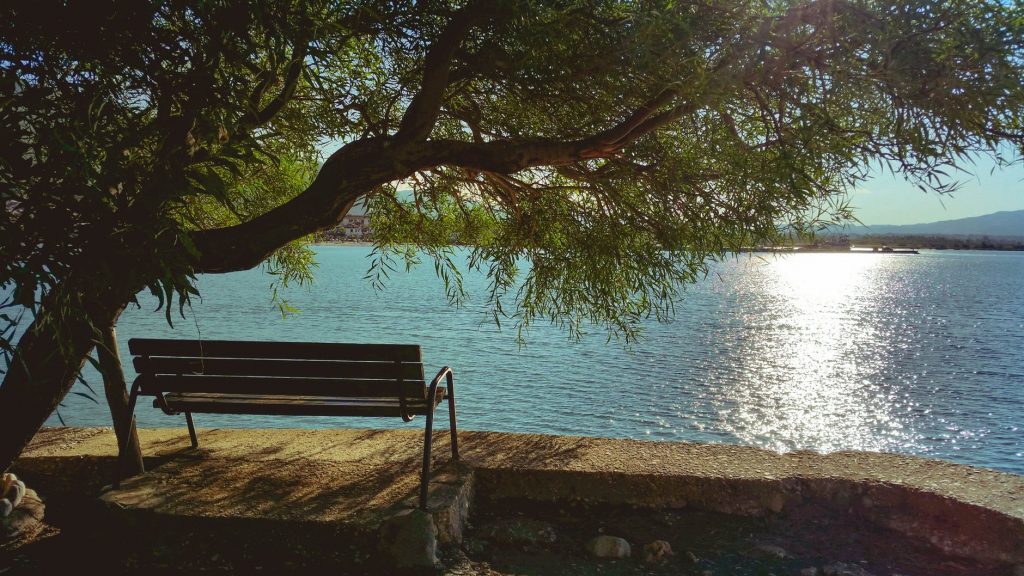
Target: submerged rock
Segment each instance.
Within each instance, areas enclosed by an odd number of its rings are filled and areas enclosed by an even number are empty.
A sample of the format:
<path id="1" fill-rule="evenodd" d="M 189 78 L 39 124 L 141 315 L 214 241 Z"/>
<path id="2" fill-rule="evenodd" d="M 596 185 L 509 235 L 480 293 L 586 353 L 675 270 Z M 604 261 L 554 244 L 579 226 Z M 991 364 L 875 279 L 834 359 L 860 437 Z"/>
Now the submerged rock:
<path id="1" fill-rule="evenodd" d="M 587 549 L 592 555 L 598 558 L 617 559 L 631 557 L 631 545 L 625 540 L 618 537 L 607 535 L 600 535 L 588 541 Z"/>

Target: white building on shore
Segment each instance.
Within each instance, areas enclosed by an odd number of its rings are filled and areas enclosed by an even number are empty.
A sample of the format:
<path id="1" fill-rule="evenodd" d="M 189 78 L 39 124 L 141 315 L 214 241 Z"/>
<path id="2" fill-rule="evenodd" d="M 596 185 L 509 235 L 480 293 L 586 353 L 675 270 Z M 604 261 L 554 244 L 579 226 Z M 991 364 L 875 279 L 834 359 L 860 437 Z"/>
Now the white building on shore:
<path id="1" fill-rule="evenodd" d="M 366 213 L 366 208 L 362 198 L 353 205 L 353 206 L 335 230 L 343 232 L 346 239 L 357 240 L 368 238 L 372 236 L 372 230 L 369 217 Z"/>

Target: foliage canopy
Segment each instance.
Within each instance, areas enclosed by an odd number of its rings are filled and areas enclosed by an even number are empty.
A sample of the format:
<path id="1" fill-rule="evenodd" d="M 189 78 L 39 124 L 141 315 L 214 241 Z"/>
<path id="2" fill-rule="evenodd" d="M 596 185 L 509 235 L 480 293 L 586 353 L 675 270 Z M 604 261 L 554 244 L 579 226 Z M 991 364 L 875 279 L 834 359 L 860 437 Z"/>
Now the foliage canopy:
<path id="1" fill-rule="evenodd" d="M 629 336 L 642 316 L 669 314 L 675 290 L 703 272 L 706 261 L 743 247 L 850 218 L 844 192 L 864 178 L 870 161 L 878 161 L 929 191 L 946 192 L 955 186 L 950 174 L 980 152 L 1012 163 L 1024 147 L 1024 3 L 993 0 L 734 0 L 543 2 L 533 0 L 390 2 L 371 0 L 270 2 L 153 0 L 147 2 L 5 3 L 0 9 L 0 282 L 0 343 L 9 359 L 0 392 L 0 469 L 7 467 L 70 388 L 86 356 L 139 290 L 148 287 L 170 307 L 193 293 L 194 274 L 269 266 L 287 279 L 302 279 L 309 261 L 301 243 L 316 231 L 335 226 L 359 198 L 367 198 L 382 256 L 393 246 L 408 242 L 432 256 L 456 300 L 461 283 L 450 259 L 453 240 L 471 247 L 473 266 L 487 271 L 496 319 L 511 315 L 522 327 L 539 318 L 565 323 L 573 332 L 588 321 Z M 329 141 L 341 146 L 320 164 L 317 151 Z M 12 310 L 31 309 L 29 325 Z"/>
<path id="2" fill-rule="evenodd" d="M 307 257 L 294 242 L 341 219 L 346 201 L 367 194 L 380 244 L 412 243 L 432 254 L 458 286 L 449 258 L 452 239 L 473 246 L 473 264 L 487 269 L 493 282 L 492 302 L 497 312 L 565 321 L 574 328 L 587 319 L 629 334 L 638 317 L 668 312 L 675 288 L 702 272 L 705 260 L 745 246 L 850 217 L 843 195 L 877 159 L 929 190 L 950 190 L 949 170 L 979 151 L 998 155 L 1000 142 L 1022 143 L 1022 7 L 998 2 L 912 0 L 704 1 L 656 3 L 441 3 L 330 2 L 260 3 L 171 1 L 98 6 L 73 3 L 54 12 L 7 6 L 0 35 L 0 164 L 2 284 L 12 289 L 12 302 L 31 307 L 79 266 L 99 264 L 98 254 L 138 246 L 155 265 L 143 282 L 169 301 L 190 294 L 193 273 L 245 268 L 276 254 L 272 267 L 298 279 Z M 342 201 L 307 202 L 316 215 L 274 208 L 313 188 L 318 147 L 329 141 L 345 144 L 328 165 L 361 147 L 394 156 L 386 170 L 320 171 L 320 181 Z M 247 223 L 287 230 L 264 243 Z M 530 261 L 522 290 L 511 294 L 522 259 Z M 249 253 L 230 254 L 240 241 L 259 245 Z M 227 247 L 209 240 L 236 235 Z"/>

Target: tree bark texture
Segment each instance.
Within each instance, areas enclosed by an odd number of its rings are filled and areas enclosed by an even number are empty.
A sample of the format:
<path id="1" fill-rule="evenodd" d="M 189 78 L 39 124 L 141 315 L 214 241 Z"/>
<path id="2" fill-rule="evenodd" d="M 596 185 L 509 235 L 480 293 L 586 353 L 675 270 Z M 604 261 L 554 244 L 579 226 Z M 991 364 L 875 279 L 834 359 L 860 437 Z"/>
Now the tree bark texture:
<path id="1" fill-rule="evenodd" d="M 103 331 L 111 329 L 125 306 L 143 285 L 133 285 L 120 281 L 103 265 L 83 275 L 70 277 L 45 296 L 37 314 L 19 341 L 0 390 L 0 471 L 6 471 L 28 444 L 73 386 L 89 352 L 102 338 Z"/>
<path id="2" fill-rule="evenodd" d="M 102 331 L 102 340 L 96 350 L 102 374 L 106 399 L 110 410 L 118 447 L 118 466 L 120 470 L 119 478 L 126 478 L 144 472 L 144 464 L 136 426 L 129 408 L 129 396 L 127 391 L 123 368 L 119 356 L 115 327 L 111 326 Z"/>

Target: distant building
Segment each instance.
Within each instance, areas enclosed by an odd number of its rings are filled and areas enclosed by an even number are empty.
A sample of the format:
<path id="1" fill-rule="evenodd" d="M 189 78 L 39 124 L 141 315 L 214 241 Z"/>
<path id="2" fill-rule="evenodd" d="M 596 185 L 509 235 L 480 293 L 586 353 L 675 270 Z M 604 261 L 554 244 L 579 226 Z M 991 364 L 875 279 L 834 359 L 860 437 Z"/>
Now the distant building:
<path id="1" fill-rule="evenodd" d="M 344 230 L 344 235 L 346 239 L 361 239 L 370 237 L 372 234 L 369 217 L 364 214 L 350 214 L 344 217 L 339 227 Z"/>
<path id="2" fill-rule="evenodd" d="M 352 207 L 348 213 L 337 227 L 331 231 L 333 236 L 341 236 L 345 239 L 352 240 L 358 240 L 372 238 L 372 230 L 369 217 L 366 213 L 366 207 L 363 199 L 359 199 Z"/>

